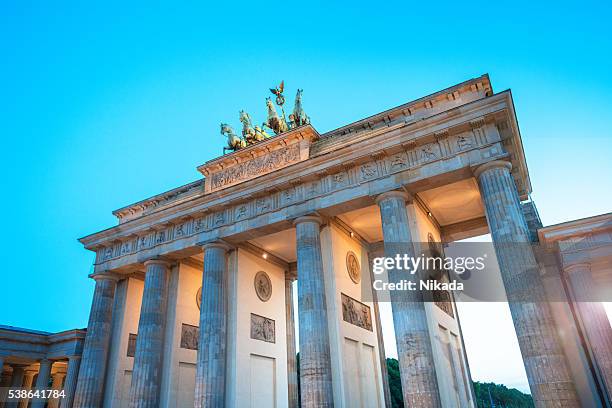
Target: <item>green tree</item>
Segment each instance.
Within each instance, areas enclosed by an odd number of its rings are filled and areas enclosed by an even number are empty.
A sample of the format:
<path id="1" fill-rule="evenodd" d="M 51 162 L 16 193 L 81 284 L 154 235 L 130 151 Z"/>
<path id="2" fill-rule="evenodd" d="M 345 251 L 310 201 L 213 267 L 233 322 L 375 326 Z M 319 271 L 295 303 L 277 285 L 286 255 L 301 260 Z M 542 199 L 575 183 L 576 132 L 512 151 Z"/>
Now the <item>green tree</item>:
<path id="1" fill-rule="evenodd" d="M 478 408 L 491 408 L 493 406 L 497 408 L 533 408 L 534 404 L 531 395 L 523 393 L 516 389 L 510 389 L 501 384 L 473 382 L 476 401 Z M 402 390 L 399 369 L 399 365 L 397 359 L 391 358 L 386 359 L 392 406 L 394 408 L 404 408 Z"/>
<path id="2" fill-rule="evenodd" d="M 392 406 L 394 408 L 402 408 L 404 407 L 402 390 L 399 369 L 399 364 L 397 359 L 391 358 L 386 359 L 391 398 Z"/>

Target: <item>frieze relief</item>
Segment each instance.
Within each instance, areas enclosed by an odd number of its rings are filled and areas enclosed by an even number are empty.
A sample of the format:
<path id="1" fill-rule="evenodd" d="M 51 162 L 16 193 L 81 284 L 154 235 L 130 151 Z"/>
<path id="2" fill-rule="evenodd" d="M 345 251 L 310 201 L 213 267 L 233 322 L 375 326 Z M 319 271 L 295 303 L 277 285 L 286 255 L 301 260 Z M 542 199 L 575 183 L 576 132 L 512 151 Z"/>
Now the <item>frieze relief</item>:
<path id="1" fill-rule="evenodd" d="M 482 146 L 484 135 L 479 137 L 473 136 L 481 127 L 473 127 L 479 124 L 474 123 L 471 131 L 447 137 L 420 146 L 413 142 L 403 144 L 404 150 L 389 155 L 370 157 L 369 161 L 363 163 L 347 165 L 342 171 L 318 174 L 318 179 L 295 183 L 287 188 L 273 192 L 266 196 L 257 197 L 245 202 L 203 215 L 201 213 L 188 220 L 184 219 L 171 227 L 156 231 L 149 231 L 135 238 L 133 243 L 124 246 L 121 242 L 99 249 L 97 263 L 124 256 L 178 239 L 182 239 L 236 222 L 243 221 L 278 209 L 333 192 L 395 173 L 409 170 L 418 170 L 418 166 Z M 254 168 L 264 172 L 290 160 L 299 160 L 299 150 L 296 143 L 293 152 L 268 160 L 261 156 Z M 240 177 L 242 173 L 227 174 L 220 183 L 230 183 Z M 447 144 L 444 155 L 439 144 L 441 140 Z"/>
<path id="2" fill-rule="evenodd" d="M 341 295 L 343 319 L 344 321 L 369 331 L 373 331 L 370 307 L 342 293 Z"/>
<path id="3" fill-rule="evenodd" d="M 181 328 L 181 332 L 180 347 L 184 349 L 194 350 L 198 350 L 199 336 L 199 327 L 183 323 Z"/>
<path id="4" fill-rule="evenodd" d="M 259 340 L 271 343 L 275 343 L 275 321 L 266 317 L 251 313 L 251 318 L 250 335 L 251 339 Z"/>
<path id="5" fill-rule="evenodd" d="M 300 151 L 298 143 L 284 149 L 276 150 L 262 156 L 249 160 L 213 174 L 210 178 L 211 186 L 212 191 L 218 190 L 230 185 L 266 174 L 277 169 L 293 163 L 299 161 L 300 157 Z"/>

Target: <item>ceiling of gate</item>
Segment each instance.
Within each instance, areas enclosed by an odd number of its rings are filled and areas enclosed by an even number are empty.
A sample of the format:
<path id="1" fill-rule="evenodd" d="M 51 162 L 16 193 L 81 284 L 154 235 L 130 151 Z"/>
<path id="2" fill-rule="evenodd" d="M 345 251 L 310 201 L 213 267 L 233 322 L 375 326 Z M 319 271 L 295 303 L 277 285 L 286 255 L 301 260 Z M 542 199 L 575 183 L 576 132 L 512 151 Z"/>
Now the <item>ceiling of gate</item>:
<path id="1" fill-rule="evenodd" d="M 471 178 L 432 189 L 420 192 L 418 196 L 426 211 L 430 211 L 433 217 L 441 227 L 483 217 L 484 209 L 476 180 Z M 374 205 L 347 212 L 337 217 L 350 229 L 370 243 L 383 241 L 382 228 L 378 206 Z M 249 241 L 254 245 L 289 262 L 296 262 L 296 245 L 295 228 L 282 231 Z"/>

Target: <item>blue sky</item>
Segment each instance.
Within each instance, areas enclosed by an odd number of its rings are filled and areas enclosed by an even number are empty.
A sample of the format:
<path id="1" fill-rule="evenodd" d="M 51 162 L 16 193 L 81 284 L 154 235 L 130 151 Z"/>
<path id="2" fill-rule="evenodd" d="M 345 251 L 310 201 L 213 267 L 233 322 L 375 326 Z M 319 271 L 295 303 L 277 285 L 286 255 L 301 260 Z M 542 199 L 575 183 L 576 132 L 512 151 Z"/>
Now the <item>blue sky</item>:
<path id="1" fill-rule="evenodd" d="M 612 163 L 612 36 L 610 3 L 514 2 L 365 3 L 361 2 L 265 2 L 166 3 L 106 2 L 101 4 L 4 1 L 0 15 L 2 161 L 2 208 L 4 232 L 0 237 L 3 265 L 0 323 L 52 331 L 86 326 L 93 285 L 87 277 L 94 255 L 82 249 L 76 238 L 113 225 L 112 210 L 198 178 L 195 166 L 220 154 L 223 143 L 218 127 L 222 120 L 238 125 L 237 110 L 246 109 L 258 121 L 264 119 L 266 90 L 284 78 L 292 97 L 295 87 L 304 88 L 304 103 L 315 127 L 322 132 L 488 72 L 496 91 L 512 88 L 534 190 L 533 195 L 545 225 L 610 211 Z"/>

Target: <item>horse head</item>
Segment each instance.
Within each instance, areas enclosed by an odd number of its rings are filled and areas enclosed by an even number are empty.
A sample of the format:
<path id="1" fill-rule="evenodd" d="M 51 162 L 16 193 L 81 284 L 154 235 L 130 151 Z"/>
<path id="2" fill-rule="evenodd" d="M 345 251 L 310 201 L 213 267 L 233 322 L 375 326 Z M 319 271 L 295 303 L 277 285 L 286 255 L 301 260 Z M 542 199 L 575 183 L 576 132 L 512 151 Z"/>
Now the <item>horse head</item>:
<path id="1" fill-rule="evenodd" d="M 270 97 L 266 97 L 266 105 L 268 109 L 268 113 L 271 114 L 275 111 L 273 103 Z"/>
<path id="2" fill-rule="evenodd" d="M 239 120 L 244 124 L 250 124 L 251 120 L 250 116 L 246 111 L 242 110 L 240 110 L 239 113 Z"/>

